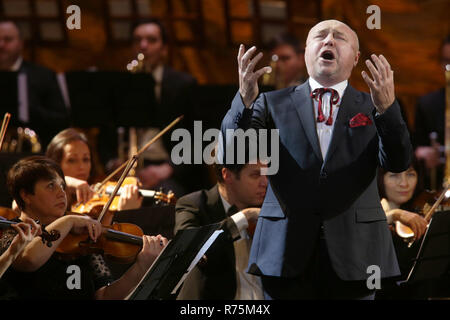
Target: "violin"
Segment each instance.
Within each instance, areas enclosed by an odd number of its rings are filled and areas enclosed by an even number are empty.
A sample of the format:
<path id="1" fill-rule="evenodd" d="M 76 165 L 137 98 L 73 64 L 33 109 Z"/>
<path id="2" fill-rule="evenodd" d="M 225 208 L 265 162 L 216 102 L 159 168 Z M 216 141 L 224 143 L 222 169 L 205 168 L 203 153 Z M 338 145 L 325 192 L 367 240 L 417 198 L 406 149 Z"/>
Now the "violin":
<path id="1" fill-rule="evenodd" d="M 99 190 L 92 199 L 85 203 L 80 203 L 72 205 L 71 211 L 77 213 L 86 214 L 97 219 L 104 206 L 108 201 L 110 196 L 117 185 L 117 182 L 108 181 L 101 187 L 97 187 L 94 189 Z M 139 189 L 140 196 L 153 198 L 157 204 L 161 203 L 174 205 L 176 203 L 176 199 L 174 193 L 170 191 L 166 194 L 160 191 Z M 117 211 L 121 192 L 123 191 L 123 187 L 120 187 L 114 198 L 106 215 L 112 217 L 113 212 Z M 134 185 L 139 186 L 139 183 L 137 179 L 133 177 L 125 177 L 123 184 L 128 185 Z"/>
<path id="2" fill-rule="evenodd" d="M 424 219 L 428 222 L 431 220 L 432 216 L 437 209 L 441 207 L 449 206 L 450 197 L 450 193 L 449 186 L 447 186 L 439 194 L 435 192 L 426 191 L 420 194 L 416 199 L 413 204 L 414 211 L 424 216 Z M 396 221 L 395 226 L 395 231 L 406 243 L 407 241 L 410 248 L 415 240 L 415 236 L 413 231 L 407 226 L 403 224 L 399 221 Z"/>
<path id="3" fill-rule="evenodd" d="M 103 254 L 112 261 L 119 263 L 130 263 L 134 261 L 141 250 L 143 245 L 142 238 L 144 234 L 142 230 L 139 226 L 129 223 L 115 223 L 110 226 L 103 226 L 102 234 L 94 243 L 87 234 L 75 235 L 69 233 L 55 250 L 66 258 L 74 258 L 78 256 L 90 254 Z M 77 214 L 79 213 L 68 212 L 68 214 Z"/>
<path id="4" fill-rule="evenodd" d="M 20 223 L 16 221 L 10 221 L 13 219 L 18 217 L 17 213 L 13 210 L 8 208 L 0 207 L 0 216 L 3 218 L 0 218 L 0 230 L 11 228 L 11 226 Z M 43 243 L 50 247 L 52 246 L 52 243 L 60 238 L 60 234 L 57 230 L 53 230 L 49 232 L 42 226 L 42 233 L 40 236 Z M 39 221 L 35 221 L 39 224 Z M 1 230 L 0 232 L 0 238 L 1 236 Z"/>
<path id="5" fill-rule="evenodd" d="M 100 253 L 111 258 L 117 262 L 128 263 L 134 261 L 142 246 L 142 240 L 143 232 L 141 228 L 136 225 L 128 223 L 115 223 L 109 226 L 109 222 L 105 227 L 105 216 L 109 209 L 119 189 L 133 166 L 137 160 L 136 154 L 128 163 L 113 192 L 104 206 L 97 219 L 103 226 L 102 233 L 99 239 L 95 243 L 86 235 L 76 235 L 68 234 L 59 245 L 57 252 L 64 254 L 70 257 L 94 253 Z M 75 212 L 71 212 L 67 214 L 80 214 Z"/>

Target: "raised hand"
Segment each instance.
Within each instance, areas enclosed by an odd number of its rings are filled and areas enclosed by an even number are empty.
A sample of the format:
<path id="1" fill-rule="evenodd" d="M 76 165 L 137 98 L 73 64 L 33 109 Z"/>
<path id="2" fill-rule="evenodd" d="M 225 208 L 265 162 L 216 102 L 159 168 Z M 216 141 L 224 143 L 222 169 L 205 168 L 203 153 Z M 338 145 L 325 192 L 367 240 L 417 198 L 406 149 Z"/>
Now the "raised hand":
<path id="1" fill-rule="evenodd" d="M 256 71 L 254 71 L 256 65 L 260 60 L 263 55 L 260 51 L 256 56 L 252 57 L 256 51 L 256 47 L 254 46 L 245 52 L 245 47 L 241 44 L 239 48 L 237 60 L 238 60 L 239 82 L 239 91 L 243 101 L 246 107 L 250 107 L 253 102 L 257 97 L 259 93 L 258 84 L 258 79 L 265 73 L 271 72 L 271 67 L 267 66 L 260 69 Z"/>
<path id="2" fill-rule="evenodd" d="M 370 60 L 366 60 L 366 64 L 372 76 L 373 80 L 369 77 L 365 71 L 362 71 L 362 76 L 370 90 L 372 100 L 377 110 L 380 114 L 384 112 L 392 105 L 395 100 L 394 83 L 393 73 L 394 73 L 385 57 L 382 55 L 377 56 L 373 53 L 371 57 L 375 65 Z"/>

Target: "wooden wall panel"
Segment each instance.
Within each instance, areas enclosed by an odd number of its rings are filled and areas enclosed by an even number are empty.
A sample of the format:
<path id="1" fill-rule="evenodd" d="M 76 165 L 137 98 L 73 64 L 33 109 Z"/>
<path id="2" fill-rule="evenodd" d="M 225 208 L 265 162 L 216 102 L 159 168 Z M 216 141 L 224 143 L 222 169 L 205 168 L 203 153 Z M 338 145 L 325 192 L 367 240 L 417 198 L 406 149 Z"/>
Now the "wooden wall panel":
<path id="1" fill-rule="evenodd" d="M 351 83 L 360 90 L 368 90 L 360 75 L 364 67 L 364 60 L 372 53 L 385 54 L 395 71 L 396 92 L 404 104 L 408 115 L 408 119 L 412 124 L 415 101 L 418 96 L 441 87 L 444 82 L 444 75 L 438 64 L 438 47 L 441 40 L 450 30 L 448 15 L 450 11 L 450 0 L 400 0 L 394 1 L 340 0 L 323 0 L 321 11 L 323 19 L 335 18 L 344 21 L 357 31 L 359 37 L 361 50 L 361 59 L 352 76 Z M 57 71 L 77 70 L 95 67 L 101 70 L 124 70 L 127 63 L 133 58 L 129 46 L 113 46 L 107 42 L 103 2 L 99 0 L 61 0 L 66 7 L 71 4 L 80 5 L 82 16 L 82 29 L 68 31 L 68 45 L 61 47 L 53 47 L 37 46 L 33 53 L 28 48 L 27 57 L 34 56 L 34 60 Z M 226 22 L 222 0 L 202 0 L 205 28 L 205 43 L 199 47 L 180 47 L 171 49 L 170 63 L 177 69 L 190 72 L 202 83 L 237 83 L 236 64 L 237 47 L 228 47 L 225 35 Z M 378 5 L 381 10 L 381 30 L 369 30 L 366 26 L 367 17 L 366 8 L 372 4 Z M 233 7 L 233 11 L 248 10 L 245 5 Z M 156 0 L 154 5 L 164 7 L 164 0 Z M 297 1 L 294 8 L 300 8 Z"/>

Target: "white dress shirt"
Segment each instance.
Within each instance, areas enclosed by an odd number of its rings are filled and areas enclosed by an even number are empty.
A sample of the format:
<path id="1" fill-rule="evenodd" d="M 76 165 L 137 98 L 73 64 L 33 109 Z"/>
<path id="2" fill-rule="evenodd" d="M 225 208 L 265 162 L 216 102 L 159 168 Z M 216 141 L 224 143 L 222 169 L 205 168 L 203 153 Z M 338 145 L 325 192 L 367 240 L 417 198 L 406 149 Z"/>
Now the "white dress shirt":
<path id="1" fill-rule="evenodd" d="M 240 211 L 231 216 L 231 217 L 238 228 L 241 238 L 233 242 L 235 254 L 236 266 L 236 291 L 235 300 L 263 300 L 264 298 L 261 280 L 258 276 L 253 275 L 246 272 L 252 240 L 250 238 L 247 232 L 248 223 L 244 214 Z M 231 206 L 220 194 L 220 196 L 226 213 Z"/>
<path id="2" fill-rule="evenodd" d="M 330 112 L 330 103 L 331 93 L 327 92 L 322 97 L 322 107 L 323 113 L 325 117 L 325 122 L 316 122 L 316 127 L 322 155 L 322 158 L 325 160 L 326 155 L 331 139 L 338 112 L 339 112 L 339 107 L 346 88 L 348 84 L 348 80 L 345 80 L 335 85 L 330 87 L 328 87 L 337 91 L 339 95 L 339 100 L 336 105 L 333 105 L 333 112 L 332 116 L 333 120 L 332 125 L 326 125 L 325 123 L 329 116 Z M 312 78 L 310 76 L 309 83 L 312 93 L 315 89 L 324 87 Z M 314 101 L 315 119 L 317 119 L 318 113 L 318 102 L 315 98 Z"/>
<path id="3" fill-rule="evenodd" d="M 160 139 L 155 141 L 152 145 L 143 152 L 143 158 L 149 160 L 154 161 L 169 160 L 169 154 L 164 146 L 163 141 L 164 140 Z M 161 131 L 157 128 L 150 127 L 150 128 L 137 128 L 138 142 L 138 148 L 140 149 L 144 147 L 146 143 L 147 143 L 157 135 Z M 161 64 L 154 68 L 154 69 L 151 73 L 155 82 L 154 92 L 156 101 L 160 104 L 162 83 L 164 70 L 164 66 Z"/>

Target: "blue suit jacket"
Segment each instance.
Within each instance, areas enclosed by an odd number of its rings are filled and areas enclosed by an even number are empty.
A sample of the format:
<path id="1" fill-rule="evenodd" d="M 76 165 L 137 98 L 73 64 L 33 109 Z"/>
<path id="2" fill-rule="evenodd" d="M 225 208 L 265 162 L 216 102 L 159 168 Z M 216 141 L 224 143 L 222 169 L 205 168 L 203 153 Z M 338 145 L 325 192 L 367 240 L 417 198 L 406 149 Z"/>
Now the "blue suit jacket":
<path id="1" fill-rule="evenodd" d="M 322 223 L 333 269 L 342 280 L 362 280 L 368 278 L 367 268 L 371 265 L 379 265 L 382 277 L 398 276 L 399 270 L 385 214 L 380 204 L 376 180 L 377 168 L 379 164 L 388 171 L 399 172 L 407 169 L 411 160 L 412 149 L 407 128 L 401 116 L 399 105 L 396 101 L 384 114 L 375 116 L 375 110 L 369 94 L 358 91 L 348 85 L 343 96 L 326 159 L 322 159 L 315 123 L 314 111 L 308 81 L 299 86 L 260 94 L 250 110 L 245 107 L 238 92 L 222 123 L 223 137 L 226 129 L 247 128 L 279 129 L 280 140 L 278 173 L 269 177 L 269 187 L 259 217 L 250 255 L 249 272 L 261 275 L 290 277 L 299 276 L 307 265 L 318 242 L 318 234 Z M 369 125 L 351 128 L 348 121 L 358 113 L 362 113 L 370 117 L 373 123 Z"/>

